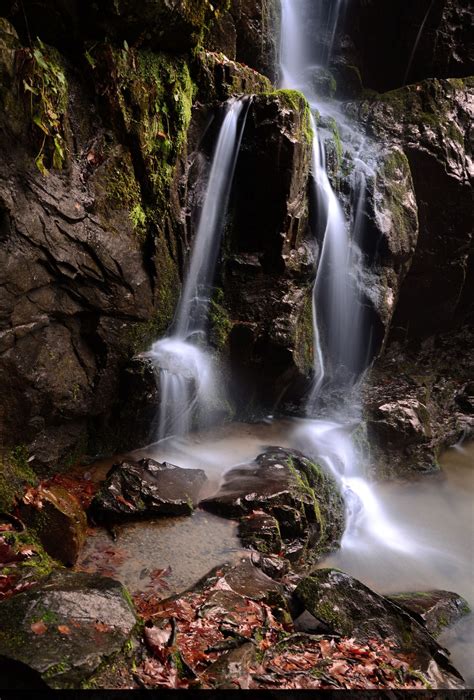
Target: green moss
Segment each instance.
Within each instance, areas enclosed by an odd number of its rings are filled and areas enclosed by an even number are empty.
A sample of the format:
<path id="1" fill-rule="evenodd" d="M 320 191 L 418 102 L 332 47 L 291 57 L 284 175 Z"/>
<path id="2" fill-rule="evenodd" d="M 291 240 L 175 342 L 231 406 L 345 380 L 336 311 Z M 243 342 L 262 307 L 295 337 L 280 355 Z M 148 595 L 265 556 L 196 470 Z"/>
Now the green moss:
<path id="1" fill-rule="evenodd" d="M 36 579 L 44 578 L 50 574 L 58 565 L 45 551 L 35 534 L 32 530 L 27 530 L 23 532 L 9 532 L 4 536 L 8 544 L 17 552 L 27 549 L 33 549 L 34 555 L 21 561 L 16 564 L 15 570 L 20 576 L 27 575 L 29 579 L 32 576 Z"/>
<path id="2" fill-rule="evenodd" d="M 211 343 L 217 350 L 222 351 L 226 345 L 232 328 L 232 322 L 227 311 L 223 306 L 224 296 L 223 290 L 219 288 L 214 290 L 214 294 L 210 301 L 209 310 L 209 339 Z"/>
<path id="3" fill-rule="evenodd" d="M 313 310 L 312 289 L 308 289 L 304 304 L 296 325 L 295 340 L 295 362 L 297 366 L 303 374 L 309 374 L 313 367 L 314 345 Z"/>
<path id="4" fill-rule="evenodd" d="M 28 451 L 26 445 L 18 445 L 13 447 L 2 457 L 0 457 L 0 510 L 6 512 L 11 511 L 17 499 L 23 492 L 27 486 L 36 485 L 38 480 L 36 475 L 29 466 L 28 461 Z"/>
<path id="5" fill-rule="evenodd" d="M 65 124 L 68 102 L 68 91 L 66 78 L 60 54 L 54 48 L 47 46 L 38 38 L 31 48 L 22 49 L 24 60 L 22 66 L 22 84 L 24 93 L 29 101 L 31 116 L 35 134 L 35 140 L 38 150 L 35 160 L 37 167 L 46 176 L 49 168 L 53 167 L 58 169 L 62 169 L 66 156 Z"/>
<path id="6" fill-rule="evenodd" d="M 289 89 L 282 89 L 266 94 L 270 97 L 276 96 L 281 104 L 290 110 L 300 115 L 300 127 L 298 135 L 301 141 L 311 145 L 313 141 L 314 136 L 311 124 L 311 114 L 309 104 L 305 96 L 300 91 Z"/>
<path id="7" fill-rule="evenodd" d="M 408 248 L 413 237 L 413 233 L 417 230 L 418 224 L 416 213 L 411 206 L 407 206 L 407 198 L 413 188 L 410 166 L 406 155 L 400 150 L 392 150 L 385 158 L 380 171 L 383 182 L 385 208 L 391 213 L 393 229 L 402 243 Z"/>

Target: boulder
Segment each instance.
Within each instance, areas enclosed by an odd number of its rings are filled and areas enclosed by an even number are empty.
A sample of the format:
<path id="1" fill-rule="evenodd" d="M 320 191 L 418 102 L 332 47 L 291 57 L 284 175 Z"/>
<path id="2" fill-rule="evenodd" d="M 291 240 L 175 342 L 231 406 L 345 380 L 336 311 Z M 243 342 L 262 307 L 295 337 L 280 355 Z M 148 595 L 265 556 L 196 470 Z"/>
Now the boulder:
<path id="1" fill-rule="evenodd" d="M 75 564 L 86 538 L 87 520 L 86 515 L 78 500 L 63 487 L 55 483 L 28 491 L 19 507 L 20 517 L 37 536 L 47 553 L 68 567 Z"/>
<path id="2" fill-rule="evenodd" d="M 17 595 L 1 603 L 0 626 L 0 669 L 1 687 L 37 689 L 46 687 L 58 689 L 78 688 L 102 665 L 110 662 L 130 638 L 136 623 L 136 618 L 126 591 L 120 583 L 108 578 L 79 573 L 64 572 L 54 572 L 41 586 Z"/>
<path id="3" fill-rule="evenodd" d="M 390 639 L 394 642 L 396 651 L 409 657 L 411 665 L 426 674 L 435 687 L 443 687 L 443 683 L 450 682 L 456 687 L 462 687 L 462 678 L 448 660 L 446 650 L 440 647 L 424 627 L 398 605 L 371 590 L 360 582 L 341 571 L 334 569 L 321 569 L 312 572 L 310 576 L 300 581 L 294 592 L 294 596 L 301 606 L 301 611 L 306 610 L 325 625 L 329 632 L 366 641 L 374 638 L 383 641 Z"/>
<path id="4" fill-rule="evenodd" d="M 117 522 L 141 518 L 151 518 L 165 515 L 169 516 L 190 515 L 197 500 L 200 491 L 206 480 L 206 474 L 200 469 L 184 469 L 168 463 L 159 463 L 151 459 L 142 459 L 137 462 L 125 461 L 112 467 L 105 482 L 90 504 L 89 513 L 95 522 Z"/>
<path id="5" fill-rule="evenodd" d="M 279 547 L 286 557 L 303 565 L 308 565 L 326 552 L 337 547 L 344 528 L 344 505 L 336 484 L 320 467 L 298 452 L 275 447 L 257 457 L 253 463 L 232 469 L 225 476 L 221 488 L 214 496 L 201 501 L 200 507 L 222 516 L 240 519 L 240 532 L 245 544 L 265 553 L 276 552 Z"/>
<path id="6" fill-rule="evenodd" d="M 434 637 L 438 637 L 445 628 L 452 625 L 470 612 L 469 604 L 459 595 L 453 592 L 437 590 L 419 592 L 391 594 L 387 598 L 407 611 L 410 615 L 424 624 L 428 630 Z"/>

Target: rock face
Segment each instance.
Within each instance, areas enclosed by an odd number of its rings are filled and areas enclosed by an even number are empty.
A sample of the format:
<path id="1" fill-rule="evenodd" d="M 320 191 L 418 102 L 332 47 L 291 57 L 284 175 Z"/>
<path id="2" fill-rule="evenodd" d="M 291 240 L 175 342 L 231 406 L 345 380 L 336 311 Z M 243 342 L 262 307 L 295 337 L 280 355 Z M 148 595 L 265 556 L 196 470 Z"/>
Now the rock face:
<path id="1" fill-rule="evenodd" d="M 378 3 L 357 0 L 348 6 L 339 50 L 346 62 L 358 65 L 366 86 L 382 91 L 429 77 L 456 78 L 474 74 L 474 58 L 470 34 L 473 21 L 472 7 L 462 0 L 415 0 L 408 5 L 402 2 L 396 2 L 384 7 Z"/>
<path id="2" fill-rule="evenodd" d="M 64 0 L 60 0 L 52 9 L 47 0 L 27 0 L 24 5 L 25 15 L 19 10 L 14 2 L 6 2 L 5 13 L 26 39 L 30 30 L 33 36 L 43 37 L 45 41 L 59 45 L 62 50 L 69 51 L 83 47 L 87 41 L 102 40 L 107 37 L 114 42 L 122 42 L 126 39 L 130 44 L 140 42 L 146 46 L 174 52 L 181 52 L 193 48 L 200 42 L 205 25 L 215 17 L 225 7 L 225 0 L 216 0 L 212 5 L 206 0 L 179 0 L 175 3 L 168 0 L 143 0 L 137 3 L 126 0 L 113 1 L 107 0 L 101 4 L 100 8 L 91 0 L 86 0 L 79 5 Z M 24 25 L 26 16 L 28 27 Z"/>
<path id="3" fill-rule="evenodd" d="M 406 610 L 410 615 L 424 624 L 429 632 L 435 637 L 438 637 L 445 628 L 453 624 L 470 612 L 467 602 L 460 596 L 453 592 L 436 590 L 432 591 L 395 594 L 388 596 L 388 599 Z"/>
<path id="4" fill-rule="evenodd" d="M 159 463 L 149 459 L 143 459 L 136 463 L 124 462 L 112 467 L 103 486 L 93 499 L 89 511 L 95 522 L 117 522 L 140 518 L 148 518 L 165 515 L 191 515 L 193 506 L 206 479 L 205 472 L 197 469 L 184 469 L 168 463 Z"/>
<path id="5" fill-rule="evenodd" d="M 280 13 L 279 3 L 269 0 L 231 0 L 227 11 L 222 13 L 210 24 L 206 38 L 206 43 L 212 50 L 224 53 L 227 57 L 252 67 L 275 82 L 277 75 L 279 45 Z"/>
<path id="6" fill-rule="evenodd" d="M 344 520 L 344 511 L 342 499 L 334 482 L 321 468 L 299 453 L 278 448 L 273 448 L 258 456 L 253 464 L 232 469 L 227 473 L 223 484 L 215 496 L 201 501 L 200 506 L 219 515 L 240 519 L 240 533 L 245 544 L 265 553 L 282 553 L 286 557 L 302 565 L 308 565 L 324 553 L 336 547 L 343 532 Z"/>
<path id="7" fill-rule="evenodd" d="M 308 218 L 309 211 L 308 181 L 311 158 L 311 134 L 308 107 L 303 97 L 292 91 L 281 90 L 267 95 L 256 96 L 251 104 L 236 170 L 233 198 L 230 205 L 230 218 L 224 244 L 226 250 L 223 271 L 223 288 L 226 308 L 232 320 L 229 342 L 230 360 L 235 381 L 230 390 L 240 410 L 250 412 L 253 403 L 263 402 L 271 407 L 288 386 L 308 374 L 312 361 L 311 291 L 314 261 L 313 243 L 309 243 Z"/>
<path id="8" fill-rule="evenodd" d="M 28 500 L 20 504 L 19 511 L 22 519 L 37 535 L 46 552 L 66 566 L 71 566 L 75 564 L 85 540 L 87 524 L 86 515 L 76 498 L 68 493 L 66 489 L 58 485 L 53 484 L 29 493 Z"/>
<path id="9" fill-rule="evenodd" d="M 423 671 L 434 682 L 434 687 L 438 687 L 439 679 L 438 674 L 445 675 L 444 681 L 451 679 L 455 687 L 462 687 L 459 682 L 463 680 L 449 662 L 445 652 L 418 622 L 391 601 L 379 595 L 348 575 L 338 570 L 322 569 L 314 572 L 298 584 L 294 594 L 303 607 L 316 618 L 325 624 L 328 629 L 334 633 L 364 640 L 374 638 L 382 640 L 393 639 L 398 651 L 410 656 L 411 664 Z"/>
<path id="10" fill-rule="evenodd" d="M 432 80 L 380 95 L 373 100 L 364 100 L 357 105 L 348 107 L 348 111 L 367 125 L 368 133 L 377 139 L 393 144 L 402 149 L 407 158 L 417 204 L 420 234 L 417 239 L 411 239 L 411 249 L 416 242 L 416 251 L 412 259 L 411 268 L 402 286 L 393 323 L 395 332 L 412 337 L 425 337 L 431 333 L 446 330 L 465 313 L 468 294 L 472 263 L 472 228 L 470 220 L 470 196 L 472 185 L 472 168 L 470 152 L 470 126 L 474 114 L 472 80 Z M 396 246 L 404 246 L 407 219 L 397 206 L 390 206 L 394 216 L 398 216 L 398 234 L 394 240 Z M 396 188 L 396 162 L 385 170 L 385 183 Z M 395 266 L 397 262 L 395 249 L 392 254 Z M 410 252 L 410 244 L 405 253 Z"/>
<path id="11" fill-rule="evenodd" d="M 414 471 L 432 471 L 438 469 L 438 458 L 443 449 L 474 434 L 474 419 L 472 375 L 473 371 L 473 330 L 465 326 L 458 331 L 441 335 L 407 347 L 397 342 L 392 343 L 385 354 L 371 371 L 363 391 L 363 398 L 366 409 L 367 435 L 370 447 L 371 457 L 377 476 L 408 475 Z"/>
<path id="12" fill-rule="evenodd" d="M 108 662 L 120 651 L 131 635 L 136 623 L 135 615 L 125 591 L 121 584 L 111 579 L 85 574 L 58 572 L 51 575 L 42 586 L 17 595 L 1 604 L 0 629 L 0 674 L 3 688 L 77 688 L 103 664 Z"/>
<path id="13" fill-rule="evenodd" d="M 272 92 L 269 80 L 251 68 L 203 49 L 191 55 L 182 52 L 197 42 L 193 27 L 202 27 L 212 11 L 209 3 L 181 3 L 171 11 L 169 2 L 144 3 L 142 16 L 137 9 L 112 4 L 103 10 L 110 21 L 110 41 L 83 45 L 95 20 L 93 3 L 84 6 L 84 22 L 60 3 L 45 25 L 44 3 L 31 1 L 25 9 L 30 20 L 29 29 L 56 46 L 36 42 L 32 50 L 23 47 L 14 28 L 3 19 L 0 25 L 0 56 L 2 123 L 0 186 L 0 234 L 4 259 L 0 284 L 0 340 L 1 432 L 8 446 L 25 446 L 33 470 L 39 474 L 68 467 L 83 456 L 140 446 L 151 409 L 146 400 L 127 394 L 130 382 L 137 389 L 131 358 L 164 334 L 172 319 L 179 292 L 181 274 L 195 227 L 193 198 L 198 174 L 206 176 L 198 167 L 212 153 L 216 126 L 209 128 L 219 101 L 236 94 Z M 284 233 L 304 207 L 304 190 L 310 161 L 305 133 L 307 116 L 302 99 L 280 96 L 259 101 L 259 138 L 267 138 L 279 160 L 272 165 L 286 170 L 278 227 Z M 134 36 L 141 15 L 143 28 L 159 41 L 153 47 L 145 36 L 137 47 L 122 38 Z M 72 21 L 67 59 L 57 51 L 65 17 Z M 23 17 L 12 4 L 9 15 L 24 38 Z M 41 100 L 37 89 L 43 80 L 49 86 Z M 161 24 L 162 32 L 150 32 L 154 22 Z M 71 51 L 76 35 L 80 52 Z M 277 114 L 278 121 L 273 128 L 270 119 Z M 150 403 L 158 399 L 150 389 Z M 127 426 L 127 413 L 135 417 Z"/>

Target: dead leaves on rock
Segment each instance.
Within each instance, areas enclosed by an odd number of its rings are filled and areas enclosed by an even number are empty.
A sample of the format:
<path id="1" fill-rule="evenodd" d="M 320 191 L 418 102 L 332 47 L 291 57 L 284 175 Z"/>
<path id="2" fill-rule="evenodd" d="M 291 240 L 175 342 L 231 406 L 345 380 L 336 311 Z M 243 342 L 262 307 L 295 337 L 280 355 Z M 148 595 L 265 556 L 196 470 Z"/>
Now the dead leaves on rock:
<path id="1" fill-rule="evenodd" d="M 8 534 L 5 536 L 0 536 L 0 601 L 26 589 L 33 585 L 32 581 L 21 580 L 20 573 L 17 567 L 26 560 L 36 555 L 35 550 L 29 547 L 24 547 L 20 549 L 16 548 L 7 540 Z"/>
<path id="2" fill-rule="evenodd" d="M 212 584 L 200 592 L 192 592 L 164 601 L 151 597 L 136 596 L 136 603 L 140 612 L 149 618 L 144 630 L 144 640 L 149 656 L 135 669 L 134 678 L 139 686 L 149 688 L 217 688 L 222 681 L 213 672 L 215 662 L 243 645 L 253 645 L 255 649 L 254 660 L 241 665 L 238 676 L 225 681 L 237 689 L 337 689 L 366 690 L 383 688 L 416 689 L 425 687 L 421 675 L 411 671 L 407 662 L 395 655 L 389 642 L 384 643 L 373 640 L 363 646 L 354 639 L 322 637 L 295 633 L 278 622 L 271 607 L 263 602 L 257 602 L 235 594 L 221 575 Z M 226 597 L 235 603 L 226 607 Z"/>

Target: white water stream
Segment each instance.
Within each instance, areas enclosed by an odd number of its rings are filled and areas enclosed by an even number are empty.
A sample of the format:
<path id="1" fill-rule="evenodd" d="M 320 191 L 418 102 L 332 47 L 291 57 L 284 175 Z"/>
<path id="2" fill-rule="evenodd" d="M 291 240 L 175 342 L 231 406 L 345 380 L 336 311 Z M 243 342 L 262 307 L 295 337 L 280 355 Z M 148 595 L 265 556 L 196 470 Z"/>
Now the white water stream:
<path id="1" fill-rule="evenodd" d="M 361 274 L 363 258 L 356 241 L 365 196 L 364 177 L 369 166 L 364 163 L 364 152 L 360 153 L 355 167 L 359 170 L 358 192 L 354 214 L 349 223 L 331 185 L 326 169 L 325 146 L 318 132 L 316 118 L 312 116 L 313 132 L 313 166 L 317 211 L 313 224 L 315 238 L 322 233 L 322 242 L 313 294 L 314 359 L 315 377 L 308 403 L 308 415 L 313 417 L 320 396 L 331 382 L 335 382 L 353 397 L 354 370 L 359 364 L 361 350 L 364 346 L 364 334 L 370 331 L 361 324 L 361 300 L 357 281 Z M 341 551 L 357 549 L 369 537 L 388 549 L 416 555 L 416 541 L 406 541 L 393 514 L 389 515 L 380 501 L 372 484 L 365 477 L 360 457 L 355 448 L 350 434 L 357 425 L 358 405 L 335 407 L 335 415 L 325 420 L 310 419 L 300 424 L 296 440 L 303 452 L 323 463 L 339 482 L 346 504 L 346 528 Z M 307 98 L 314 113 L 319 115 L 328 108 L 328 103 L 320 102 L 313 88 L 312 73 L 324 67 L 311 65 L 311 46 L 305 46 L 305 23 L 310 6 L 308 0 L 282 0 L 281 69 L 283 87 L 301 90 Z M 342 6 L 340 1 L 334 0 L 329 11 L 326 32 L 329 44 L 325 55 L 328 63 Z M 337 113 L 337 107 L 329 105 L 331 116 Z"/>
<path id="2" fill-rule="evenodd" d="M 205 422 L 206 415 L 216 396 L 218 380 L 216 376 L 212 354 L 206 345 L 209 307 L 215 270 L 235 167 L 246 118 L 248 101 L 234 100 L 226 104 L 227 111 L 220 130 L 212 160 L 212 165 L 203 205 L 182 292 L 178 305 L 170 336 L 156 341 L 148 354 L 153 360 L 159 378 L 160 400 L 157 430 L 154 439 L 186 435 L 193 427 Z"/>

